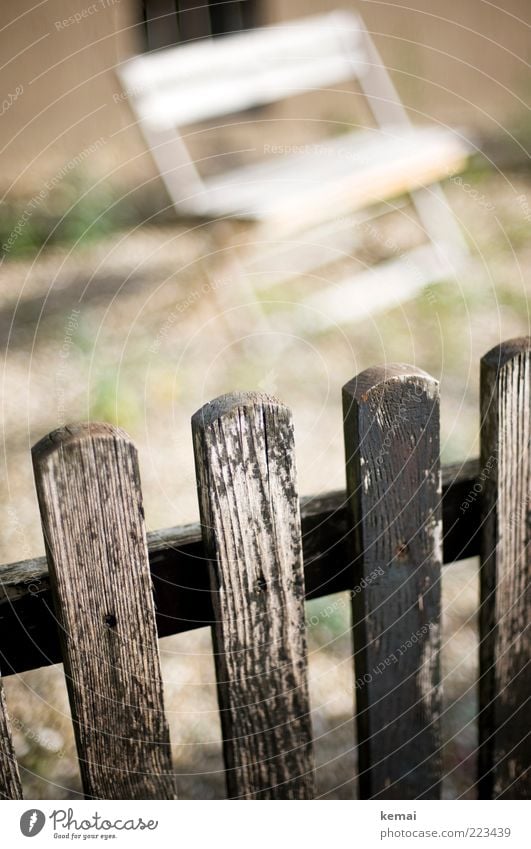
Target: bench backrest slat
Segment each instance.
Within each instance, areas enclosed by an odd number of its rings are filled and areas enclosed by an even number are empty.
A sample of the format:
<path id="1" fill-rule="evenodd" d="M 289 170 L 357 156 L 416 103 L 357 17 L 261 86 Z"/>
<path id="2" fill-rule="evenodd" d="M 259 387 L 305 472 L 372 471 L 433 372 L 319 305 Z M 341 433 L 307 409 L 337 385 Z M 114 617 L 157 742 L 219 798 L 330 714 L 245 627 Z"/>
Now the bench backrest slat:
<path id="1" fill-rule="evenodd" d="M 531 747 L 529 732 L 529 715 L 531 688 L 531 639 L 530 620 L 531 596 L 531 338 L 512 340 L 497 346 L 483 357 L 481 365 L 481 460 L 478 484 L 482 502 L 480 642 L 480 717 L 479 794 L 481 798 L 529 798 Z"/>
<path id="2" fill-rule="evenodd" d="M 300 519 L 295 477 L 293 430 L 290 411 L 269 396 L 236 394 L 223 397 L 202 408 L 192 419 L 202 527 L 211 569 L 212 597 L 216 622 L 213 634 L 228 792 L 231 798 L 275 799 L 305 799 L 313 797 L 313 765 L 304 617 L 304 584 Z"/>
<path id="3" fill-rule="evenodd" d="M 35 476 L 51 579 L 84 792 L 87 797 L 110 799 L 166 799 L 174 797 L 168 727 L 164 712 L 159 655 L 136 450 L 125 433 L 109 425 L 89 425 L 58 430 L 37 444 L 33 450 Z"/>
<path id="4" fill-rule="evenodd" d="M 440 586 L 442 554 L 441 484 L 439 458 L 439 401 L 437 381 L 411 366 L 391 365 L 362 372 L 343 389 L 348 494 L 353 534 L 353 558 L 358 553 L 353 581 L 354 668 L 359 761 L 360 798 L 399 799 L 438 798 L 440 794 L 441 764 L 439 719 L 441 711 L 439 655 L 440 633 Z"/>
<path id="5" fill-rule="evenodd" d="M 144 121 L 159 130 L 174 126 L 180 126 L 243 110 L 250 107 L 271 103 L 306 90 L 318 88 L 360 76 L 366 67 L 366 58 L 361 45 L 359 19 L 354 13 L 336 11 L 322 16 L 265 27 L 212 40 L 207 39 L 154 53 L 137 56 L 119 66 L 118 72 L 124 88 Z"/>

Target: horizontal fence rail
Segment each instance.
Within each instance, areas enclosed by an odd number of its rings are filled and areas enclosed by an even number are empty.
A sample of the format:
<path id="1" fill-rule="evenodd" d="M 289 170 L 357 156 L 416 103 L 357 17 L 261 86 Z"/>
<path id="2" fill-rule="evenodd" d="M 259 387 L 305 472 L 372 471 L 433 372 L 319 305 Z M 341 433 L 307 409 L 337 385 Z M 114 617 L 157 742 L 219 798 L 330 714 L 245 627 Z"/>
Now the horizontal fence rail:
<path id="1" fill-rule="evenodd" d="M 61 662 L 62 658 L 50 590 L 49 574 L 45 556 L 0 567 L 0 671 L 4 676 Z M 199 523 L 147 533 L 149 558 L 154 595 L 158 636 L 162 637 L 215 624 L 211 601 L 207 559 Z M 348 503 L 345 491 L 335 491 L 324 495 L 303 497 L 300 501 L 306 601 L 353 588 L 353 552 L 349 539 Z M 480 555 L 480 503 L 476 492 L 483 487 L 477 458 L 461 463 L 442 467 L 443 560 L 445 564 Z"/>

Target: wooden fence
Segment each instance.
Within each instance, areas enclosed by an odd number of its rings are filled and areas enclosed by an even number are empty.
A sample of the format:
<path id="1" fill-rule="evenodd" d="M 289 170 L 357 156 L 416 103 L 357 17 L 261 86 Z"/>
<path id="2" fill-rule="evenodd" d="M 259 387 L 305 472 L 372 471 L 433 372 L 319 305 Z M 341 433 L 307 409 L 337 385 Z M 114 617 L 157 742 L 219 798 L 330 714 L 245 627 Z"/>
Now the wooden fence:
<path id="1" fill-rule="evenodd" d="M 207 625 L 212 626 L 228 794 L 231 798 L 313 798 L 314 783 L 303 600 L 350 589 L 353 609 L 353 659 L 356 677 L 359 786 L 361 798 L 439 798 L 442 778 L 441 757 L 440 596 L 442 563 L 481 554 L 478 795 L 485 798 L 526 798 L 529 794 L 528 699 L 530 690 L 529 589 L 531 518 L 530 402 L 531 394 L 531 339 L 516 339 L 494 348 L 481 361 L 481 458 L 458 467 L 439 469 L 439 384 L 424 371 L 400 364 L 368 369 L 343 389 L 347 490 L 299 501 L 296 485 L 292 420 L 289 409 L 267 395 L 230 394 L 204 406 L 192 419 L 201 524 L 146 535 L 136 451 L 126 433 L 103 423 L 58 429 L 34 446 L 33 461 L 47 557 L 1 567 L 0 653 L 3 676 L 63 660 L 85 795 L 97 798 L 173 799 L 176 795 L 162 688 L 157 637 Z M 0 792 L 5 799 L 23 797 L 3 694 L 0 701 Z"/>

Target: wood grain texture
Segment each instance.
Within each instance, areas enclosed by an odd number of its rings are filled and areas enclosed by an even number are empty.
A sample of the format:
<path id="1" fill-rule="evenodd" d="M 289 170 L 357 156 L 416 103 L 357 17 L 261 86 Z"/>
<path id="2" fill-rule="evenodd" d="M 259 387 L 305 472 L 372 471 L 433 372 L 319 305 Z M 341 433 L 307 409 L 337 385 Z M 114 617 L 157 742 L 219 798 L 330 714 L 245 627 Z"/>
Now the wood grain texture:
<path id="1" fill-rule="evenodd" d="M 6 675 L 60 662 L 62 658 L 52 604 L 46 557 L 0 566 L 0 671 Z M 148 532 L 148 547 L 156 607 L 157 630 L 160 638 L 213 624 L 213 614 L 209 589 L 208 567 L 199 523 Z M 345 490 L 300 498 L 306 600 L 352 589 L 352 546 L 347 533 L 347 502 Z M 479 461 L 475 459 L 443 468 L 443 554 L 445 563 L 479 555 L 480 501 L 476 498 L 466 500 L 477 483 Z"/>
<path id="2" fill-rule="evenodd" d="M 531 794 L 531 740 L 529 730 L 529 717 L 531 686 L 531 637 L 529 627 L 531 616 L 531 447 L 531 338 L 511 340 L 495 347 L 484 356 L 481 363 L 481 460 L 478 484 L 482 505 L 480 647 L 480 721 L 479 794 L 481 798 L 529 798 Z"/>
<path id="3" fill-rule="evenodd" d="M 174 797 L 168 726 L 165 718 L 157 638 L 136 449 L 123 431 L 108 425 L 93 424 L 62 428 L 45 438 L 33 448 L 35 479 L 45 539 L 52 590 L 59 630 L 85 796 L 104 799 L 166 799 Z"/>
<path id="4" fill-rule="evenodd" d="M 0 680 L 0 799 L 7 800 L 20 800 L 23 798 L 21 782 L 15 753 L 5 698 L 4 688 Z"/>
<path id="5" fill-rule="evenodd" d="M 437 381 L 414 367 L 394 364 L 367 370 L 343 388 L 347 481 L 350 505 L 353 557 L 358 557 L 355 564 L 353 606 L 360 798 L 400 799 L 439 798 L 441 774 L 439 720 L 441 705 L 439 664 L 440 582 L 442 551 L 441 486 L 439 458 L 439 402 Z"/>
<path id="6" fill-rule="evenodd" d="M 215 623 L 213 634 L 228 792 L 231 798 L 302 799 L 313 798 L 314 786 L 304 621 L 304 582 L 299 507 L 296 488 L 292 421 L 288 409 L 267 395 L 231 394 L 204 406 L 192 419 L 201 519 L 210 569 Z"/>

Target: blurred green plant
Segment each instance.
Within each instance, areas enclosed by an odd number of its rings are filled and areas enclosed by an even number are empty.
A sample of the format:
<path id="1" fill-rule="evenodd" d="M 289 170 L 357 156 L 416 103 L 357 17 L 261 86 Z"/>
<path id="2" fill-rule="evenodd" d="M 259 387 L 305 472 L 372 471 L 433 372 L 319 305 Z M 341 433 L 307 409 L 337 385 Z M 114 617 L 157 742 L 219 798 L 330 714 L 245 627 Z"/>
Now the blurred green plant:
<path id="1" fill-rule="evenodd" d="M 334 642 L 345 634 L 349 635 L 351 626 L 350 619 L 350 598 L 347 592 L 309 601 L 306 606 L 306 625 L 309 641 L 312 646 L 317 645 L 321 646 Z"/>
<path id="2" fill-rule="evenodd" d="M 46 185 L 32 196 L 21 196 L 11 200 L 4 200 L 0 205 L 0 255 L 13 258 L 35 254 L 44 247 L 79 243 L 95 242 L 112 232 L 136 225 L 148 219 L 162 223 L 173 214 L 161 187 L 155 184 L 148 187 L 144 186 L 125 194 L 103 182 L 93 185 L 87 172 L 75 171 L 67 174 L 48 191 Z"/>
<path id="3" fill-rule="evenodd" d="M 104 421 L 127 429 L 133 429 L 140 419 L 142 410 L 140 400 L 135 392 L 133 383 L 128 379 L 126 374 L 119 374 L 111 369 L 103 370 L 96 375 L 93 381 L 90 396 L 89 416 L 92 421 Z"/>

